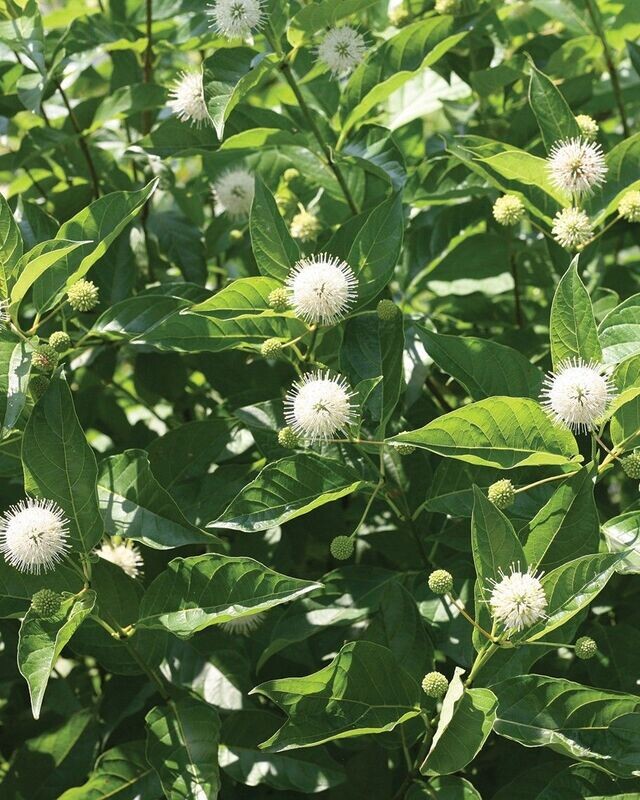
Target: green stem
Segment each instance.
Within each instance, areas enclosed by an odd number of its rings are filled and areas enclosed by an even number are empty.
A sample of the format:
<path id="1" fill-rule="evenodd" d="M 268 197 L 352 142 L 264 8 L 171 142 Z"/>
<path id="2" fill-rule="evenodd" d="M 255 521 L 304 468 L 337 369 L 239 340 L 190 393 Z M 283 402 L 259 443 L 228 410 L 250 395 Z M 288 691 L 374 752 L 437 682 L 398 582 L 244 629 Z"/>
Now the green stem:
<path id="1" fill-rule="evenodd" d="M 392 800 L 402 800 L 413 781 L 420 777 L 420 766 L 428 754 L 431 744 L 433 736 L 433 730 L 428 720 L 425 718 L 428 727 L 417 755 L 412 769 L 409 772 L 396 792 L 393 796 Z"/>
<path id="2" fill-rule="evenodd" d="M 538 486 L 551 482 L 564 479 L 571 477 L 568 475 L 563 473 L 563 474 L 553 476 L 542 479 L 527 485 L 514 490 L 515 494 L 527 491 Z"/>
<path id="3" fill-rule="evenodd" d="M 498 649 L 498 645 L 494 642 L 492 642 L 476 656 L 476 658 L 469 674 L 465 682 L 465 687 L 469 687 L 479 672 L 486 663 L 495 653 Z"/>
<path id="4" fill-rule="evenodd" d="M 100 197 L 100 189 L 98 175 L 87 143 L 74 111 L 59 81 L 55 80 L 53 82 L 56 87 L 67 109 L 71 123 L 78 137 L 79 146 L 87 164 L 93 187 L 94 194 L 96 199 Z"/>
<path id="5" fill-rule="evenodd" d="M 468 613 L 461 602 L 451 593 L 448 593 L 444 596 L 449 599 L 452 603 L 469 623 L 481 633 L 488 641 L 493 643 L 495 639 L 492 634 L 487 631 L 474 620 Z"/>

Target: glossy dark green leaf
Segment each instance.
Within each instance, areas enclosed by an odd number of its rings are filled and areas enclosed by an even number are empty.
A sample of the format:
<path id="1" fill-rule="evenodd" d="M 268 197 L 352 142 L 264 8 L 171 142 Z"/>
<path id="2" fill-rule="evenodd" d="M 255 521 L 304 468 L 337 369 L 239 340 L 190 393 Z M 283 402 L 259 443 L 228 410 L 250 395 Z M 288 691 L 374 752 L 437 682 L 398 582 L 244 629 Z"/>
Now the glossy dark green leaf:
<path id="1" fill-rule="evenodd" d="M 531 74 L 529 86 L 529 100 L 537 120 L 545 147 L 549 153 L 554 143 L 562 140 L 580 136 L 580 129 L 569 106 L 561 93 L 548 76 L 539 70 L 531 62 Z"/>
<path id="2" fill-rule="evenodd" d="M 598 336 L 598 332 L 588 291 L 582 282 L 578 273 L 578 257 L 576 257 L 558 284 L 551 308 L 550 337 L 551 351 L 554 368 L 557 369 L 563 361 L 576 358 L 586 362 L 601 362 L 602 352 Z"/>
<path id="3" fill-rule="evenodd" d="M 252 247 L 257 264 L 262 274 L 278 280 L 283 283 L 296 262 L 300 257 L 300 252 L 296 243 L 291 236 L 284 221 L 281 216 L 273 196 L 261 180 L 257 178 L 254 197 L 250 217 L 250 228 Z"/>

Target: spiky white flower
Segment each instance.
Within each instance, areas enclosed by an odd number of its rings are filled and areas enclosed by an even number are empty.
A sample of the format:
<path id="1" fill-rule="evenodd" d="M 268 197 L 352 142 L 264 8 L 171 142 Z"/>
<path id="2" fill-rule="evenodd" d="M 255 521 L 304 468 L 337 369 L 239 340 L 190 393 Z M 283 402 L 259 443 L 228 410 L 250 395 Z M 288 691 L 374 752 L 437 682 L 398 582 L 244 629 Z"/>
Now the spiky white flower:
<path id="1" fill-rule="evenodd" d="M 333 324 L 344 316 L 357 297 L 357 278 L 348 264 L 337 257 L 322 253 L 298 261 L 287 278 L 286 285 L 290 293 L 290 304 L 298 316 L 311 323 Z"/>
<path id="2" fill-rule="evenodd" d="M 105 542 L 96 550 L 96 554 L 100 557 L 118 566 L 129 576 L 133 578 L 139 577 L 142 573 L 142 568 L 144 564 L 142 556 L 139 550 L 133 545 L 122 542 L 115 544 L 112 542 Z"/>
<path id="3" fill-rule="evenodd" d="M 511 566 L 510 574 L 506 575 L 500 570 L 500 581 L 490 580 L 492 588 L 489 603 L 494 619 L 501 623 L 507 632 L 517 632 L 529 627 L 545 617 L 548 601 L 543 587 L 540 580 L 543 574 L 537 574 L 530 568 L 525 572 L 520 572 L 520 564 L 515 564 Z"/>
<path id="4" fill-rule="evenodd" d="M 585 212 L 577 208 L 571 207 L 556 213 L 553 223 L 552 234 L 557 243 L 566 248 L 574 250 L 582 248 L 589 242 L 593 235 L 593 227 L 589 218 Z"/>
<path id="5" fill-rule="evenodd" d="M 366 50 L 365 38 L 356 30 L 348 26 L 333 27 L 327 32 L 318 48 L 318 59 L 327 66 L 334 76 L 350 72 L 363 60 Z"/>
<path id="6" fill-rule="evenodd" d="M 355 408 L 351 401 L 354 394 L 343 376 L 332 377 L 329 371 L 318 371 L 314 373 L 309 373 L 293 384 L 284 401 L 286 423 L 301 437 L 309 441 L 314 441 L 330 438 L 340 431 L 344 431 L 355 419 Z"/>
<path id="7" fill-rule="evenodd" d="M 205 101 L 204 95 L 202 74 L 198 72 L 181 72 L 178 79 L 171 88 L 169 105 L 174 114 L 183 122 L 189 122 L 196 127 L 200 127 L 204 124 L 208 124 L 210 120 Z"/>
<path id="8" fill-rule="evenodd" d="M 261 27 L 264 21 L 264 17 L 262 0 L 217 0 L 213 4 L 209 5 L 207 11 L 217 32 L 225 37 L 230 39 L 241 38 L 246 38 Z"/>
<path id="9" fill-rule="evenodd" d="M 559 189 L 572 196 L 578 196 L 588 193 L 592 193 L 594 188 L 604 183 L 607 171 L 607 167 L 604 154 L 600 145 L 581 137 L 558 141 L 553 145 L 546 163 L 552 183 Z"/>
<path id="10" fill-rule="evenodd" d="M 245 169 L 239 168 L 226 171 L 220 176 L 214 184 L 214 193 L 218 201 L 225 211 L 234 219 L 240 219 L 249 215 L 255 192 L 255 177 Z"/>
<path id="11" fill-rule="evenodd" d="M 541 401 L 545 409 L 556 421 L 573 430 L 587 432 L 596 428 L 601 421 L 609 403 L 615 393 L 613 385 L 603 366 L 594 362 L 588 363 L 578 358 L 574 358 L 562 362 L 556 371 L 548 373 L 544 380 Z"/>
<path id="12" fill-rule="evenodd" d="M 0 518 L 0 549 L 6 561 L 20 571 L 37 574 L 51 570 L 60 562 L 68 550 L 68 521 L 62 509 L 53 501 L 39 498 L 35 499 L 28 498 L 13 506 Z"/>
<path id="13" fill-rule="evenodd" d="M 245 616 L 233 619 L 221 624 L 220 627 L 226 634 L 248 636 L 256 630 L 261 625 L 264 620 L 265 615 L 262 611 L 249 616 Z"/>

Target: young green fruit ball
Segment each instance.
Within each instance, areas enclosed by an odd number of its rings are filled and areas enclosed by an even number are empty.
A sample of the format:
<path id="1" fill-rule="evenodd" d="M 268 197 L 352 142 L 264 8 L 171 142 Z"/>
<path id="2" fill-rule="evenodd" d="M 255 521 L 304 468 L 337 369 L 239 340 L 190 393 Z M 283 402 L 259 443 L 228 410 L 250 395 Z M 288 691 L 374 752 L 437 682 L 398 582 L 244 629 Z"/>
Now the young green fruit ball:
<path id="1" fill-rule="evenodd" d="M 58 359 L 58 355 L 55 349 L 46 343 L 37 348 L 32 355 L 32 366 L 37 369 L 46 372 L 51 372 L 55 368 Z"/>
<path id="2" fill-rule="evenodd" d="M 512 482 L 508 479 L 504 479 L 496 482 L 489 487 L 488 492 L 488 498 L 498 509 L 503 510 L 512 505 L 515 499 L 515 490 Z"/>
<path id="3" fill-rule="evenodd" d="M 583 660 L 587 660 L 592 658 L 597 654 L 598 648 L 596 642 L 590 637 L 584 636 L 577 639 L 575 645 L 575 653 L 577 657 Z"/>
<path id="4" fill-rule="evenodd" d="M 289 306 L 289 296 L 288 291 L 284 288 L 278 288 L 271 291 L 268 297 L 268 306 L 279 313 L 285 312 Z"/>
<path id="5" fill-rule="evenodd" d="M 398 317 L 401 313 L 399 308 L 393 301 L 386 299 L 381 299 L 377 305 L 377 314 L 380 320 L 385 321 L 391 321 Z"/>
<path id="6" fill-rule="evenodd" d="M 425 675 L 422 681 L 422 688 L 427 696 L 437 699 L 441 699 L 446 694 L 449 684 L 448 679 L 441 673 L 436 670 Z"/>
<path id="7" fill-rule="evenodd" d="M 453 585 L 453 577 L 447 570 L 439 569 L 432 572 L 429 576 L 428 581 L 428 585 L 431 591 L 439 595 L 443 595 L 451 592 Z"/>
<path id="8" fill-rule="evenodd" d="M 331 543 L 330 548 L 331 555 L 337 560 L 345 560 L 351 557 L 354 551 L 354 545 L 351 537 L 342 535 L 334 538 Z"/>
<path id="9" fill-rule="evenodd" d="M 35 613 L 44 618 L 50 618 L 60 609 L 62 597 L 56 592 L 50 589 L 45 588 L 40 590 L 33 595 L 31 602 L 31 607 Z"/>
<path id="10" fill-rule="evenodd" d="M 74 311 L 85 312 L 91 311 L 98 304 L 99 292 L 98 288 L 92 281 L 81 279 L 74 284 L 68 289 L 67 296 L 68 301 Z"/>
<path id="11" fill-rule="evenodd" d="M 640 452 L 636 451 L 621 459 L 621 465 L 626 475 L 630 478 L 640 480 Z"/>
<path id="12" fill-rule="evenodd" d="M 60 353 L 69 349 L 71 345 L 71 340 L 68 334 L 63 331 L 54 331 L 49 338 L 49 345 L 56 351 Z"/>
<path id="13" fill-rule="evenodd" d="M 32 396 L 35 401 L 39 400 L 48 388 L 50 382 L 48 377 L 44 375 L 33 375 L 30 380 L 29 385 L 29 389 Z"/>
<path id="14" fill-rule="evenodd" d="M 282 342 L 276 338 L 269 338 L 261 346 L 261 355 L 265 358 L 275 358 L 282 352 Z"/>
<path id="15" fill-rule="evenodd" d="M 292 428 L 288 427 L 284 427 L 278 431 L 278 441 L 281 446 L 288 449 L 294 449 L 298 447 L 300 443 L 298 436 Z"/>

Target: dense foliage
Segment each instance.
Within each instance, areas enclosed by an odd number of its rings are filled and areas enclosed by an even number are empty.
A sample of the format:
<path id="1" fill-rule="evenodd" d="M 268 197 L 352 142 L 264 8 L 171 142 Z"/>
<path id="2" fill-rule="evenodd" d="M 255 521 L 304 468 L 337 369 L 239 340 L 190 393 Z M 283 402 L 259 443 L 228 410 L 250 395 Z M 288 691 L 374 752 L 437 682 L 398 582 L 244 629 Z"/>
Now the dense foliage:
<path id="1" fill-rule="evenodd" d="M 192 800 L 320 796 L 329 800 L 535 800 L 640 797 L 640 633 L 638 625 L 640 554 L 640 133 L 640 9 L 636 0 L 215 0 L 210 6 L 191 0 L 4 0 L 0 6 L 0 180 L 0 475 L 0 796 L 5 800 Z"/>

